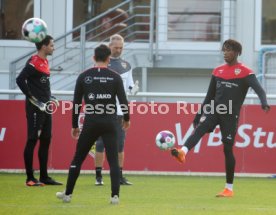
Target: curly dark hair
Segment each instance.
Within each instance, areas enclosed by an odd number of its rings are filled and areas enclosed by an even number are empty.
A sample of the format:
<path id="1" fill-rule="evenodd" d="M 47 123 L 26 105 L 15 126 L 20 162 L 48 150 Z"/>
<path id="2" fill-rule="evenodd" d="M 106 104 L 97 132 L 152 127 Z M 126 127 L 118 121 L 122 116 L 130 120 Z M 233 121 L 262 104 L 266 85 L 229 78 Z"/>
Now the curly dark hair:
<path id="1" fill-rule="evenodd" d="M 222 49 L 223 52 L 225 49 L 229 49 L 234 51 L 238 53 L 238 55 L 241 55 L 242 53 L 242 46 L 238 41 L 231 39 L 226 40 L 223 44 Z"/>
<path id="2" fill-rule="evenodd" d="M 41 42 L 37 43 L 35 43 L 37 50 L 40 50 L 41 49 L 43 45 L 48 46 L 51 40 L 53 40 L 53 37 L 49 35 L 47 35 Z"/>

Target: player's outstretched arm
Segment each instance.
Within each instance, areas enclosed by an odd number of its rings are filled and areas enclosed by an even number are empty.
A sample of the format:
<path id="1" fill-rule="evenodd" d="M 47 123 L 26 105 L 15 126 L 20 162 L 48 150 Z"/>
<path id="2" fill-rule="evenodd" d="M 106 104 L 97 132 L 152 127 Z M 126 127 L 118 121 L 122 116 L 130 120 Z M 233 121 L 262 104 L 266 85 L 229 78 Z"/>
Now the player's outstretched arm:
<path id="1" fill-rule="evenodd" d="M 129 111 L 128 102 L 126 95 L 126 93 L 124 89 L 123 82 L 120 76 L 118 76 L 117 88 L 116 93 L 118 99 L 121 106 L 121 108 L 123 112 L 124 117 L 124 121 L 129 121 L 130 117 Z"/>
<path id="2" fill-rule="evenodd" d="M 76 83 L 74 93 L 73 105 L 72 110 L 72 128 L 78 128 L 78 122 L 80 111 L 82 106 L 82 102 L 83 94 L 81 80 L 82 82 L 82 76 L 80 75 L 77 80 Z"/>
<path id="3" fill-rule="evenodd" d="M 248 85 L 255 91 L 258 96 L 260 100 L 262 105 L 262 109 L 266 112 L 268 112 L 270 110 L 270 106 L 268 104 L 266 94 L 263 88 L 262 87 L 254 74 L 252 74 L 247 77 L 247 79 Z"/>

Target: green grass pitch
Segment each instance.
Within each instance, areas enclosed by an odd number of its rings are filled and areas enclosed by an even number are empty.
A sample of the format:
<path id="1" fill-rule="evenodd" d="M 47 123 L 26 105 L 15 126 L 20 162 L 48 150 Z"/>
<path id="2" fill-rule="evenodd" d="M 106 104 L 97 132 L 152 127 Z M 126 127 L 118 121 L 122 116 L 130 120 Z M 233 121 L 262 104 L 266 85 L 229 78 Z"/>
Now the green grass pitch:
<path id="1" fill-rule="evenodd" d="M 196 214 L 211 215 L 219 214 L 220 215 L 228 214 L 235 215 L 239 214 L 244 215 L 253 215 L 257 214 L 276 215 L 276 179 L 264 178 L 252 178 L 236 177 L 234 186 L 235 196 L 232 198 L 216 198 L 215 194 L 223 189 L 225 180 L 224 177 L 176 176 L 157 176 L 127 175 L 127 178 L 135 184 L 132 186 L 121 186 L 120 201 L 119 205 L 109 205 L 110 189 L 110 182 L 109 175 L 104 175 L 104 179 L 105 185 L 100 187 L 94 186 L 95 178 L 94 174 L 81 174 L 76 185 L 71 203 L 67 204 L 63 203 L 55 197 L 55 192 L 65 190 L 65 185 L 59 186 L 29 187 L 25 186 L 25 174 L 0 173 L 0 215 L 20 214 L 29 215 L 36 214 L 40 215 L 47 214 L 62 214 L 67 215 L 72 214 L 83 215 L 81 214 L 112 215 L 179 215 L 183 214 L 190 215 Z M 52 177 L 61 182 L 66 182 L 67 174 L 51 174 Z"/>

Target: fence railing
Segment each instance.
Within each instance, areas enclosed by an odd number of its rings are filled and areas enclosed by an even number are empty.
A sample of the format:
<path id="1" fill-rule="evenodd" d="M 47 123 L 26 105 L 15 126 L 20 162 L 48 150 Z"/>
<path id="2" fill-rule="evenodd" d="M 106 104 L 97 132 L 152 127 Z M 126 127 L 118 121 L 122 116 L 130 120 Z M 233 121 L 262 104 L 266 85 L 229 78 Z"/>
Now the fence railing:
<path id="1" fill-rule="evenodd" d="M 276 49 L 268 49 L 270 48 L 262 50 L 261 49 L 260 56 L 261 54 L 259 61 L 260 59 L 260 71 L 259 76 L 261 80 L 260 80 L 267 93 L 276 93 L 276 87 L 275 83 L 276 77 Z"/>
<path id="2" fill-rule="evenodd" d="M 49 63 L 52 71 L 56 71 L 56 73 L 51 76 L 51 82 L 52 88 L 59 90 L 69 90 L 73 88 L 75 80 L 71 77 L 83 71 L 92 65 L 91 57 L 93 54 L 94 50 L 99 44 L 108 42 L 110 36 L 116 33 L 120 33 L 124 37 L 126 42 L 125 46 L 125 50 L 122 57 L 130 59 L 137 49 L 134 44 L 137 44 L 144 49 L 147 50 L 148 60 L 152 60 L 153 49 L 154 31 L 154 22 L 149 22 L 154 19 L 155 10 L 150 9 L 155 8 L 154 4 L 155 0 L 148 1 L 148 4 L 138 4 L 133 0 L 127 0 L 93 18 L 69 31 L 63 35 L 55 39 L 55 50 L 52 58 L 49 59 Z M 14 60 L 10 64 L 10 72 L 9 89 L 16 89 L 16 75 L 21 71 L 29 57 L 37 51 L 34 50 Z M 63 71 L 67 71 L 65 75 L 63 75 Z"/>
<path id="3" fill-rule="evenodd" d="M 202 99 L 206 97 L 206 93 L 178 93 L 174 92 L 170 93 L 164 92 L 139 92 L 135 95 L 129 96 L 133 99 L 138 98 L 165 98 L 163 99 L 170 98 L 179 98 L 181 99 L 186 98 L 190 98 L 194 99 L 198 98 Z M 0 96 L 3 95 L 22 95 L 24 94 L 20 91 L 22 90 L 6 89 L 0 89 Z M 69 96 L 73 98 L 74 91 L 54 90 L 52 90 L 52 94 L 56 96 Z M 246 102 L 247 104 L 252 103 L 253 100 L 259 100 L 257 95 L 256 94 L 248 93 L 246 97 L 246 99 L 250 99 Z M 276 94 L 268 94 L 267 97 L 268 100 L 276 100 Z M 21 99 L 25 97 L 22 97 L 18 99 Z"/>

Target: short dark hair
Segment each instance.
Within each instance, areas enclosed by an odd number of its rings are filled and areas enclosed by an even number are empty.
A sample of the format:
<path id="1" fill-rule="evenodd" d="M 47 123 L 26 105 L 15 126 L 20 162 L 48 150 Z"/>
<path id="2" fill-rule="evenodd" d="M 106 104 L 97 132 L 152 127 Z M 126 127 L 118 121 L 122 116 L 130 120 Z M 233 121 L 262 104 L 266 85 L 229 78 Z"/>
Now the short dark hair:
<path id="1" fill-rule="evenodd" d="M 228 49 L 230 49 L 236 52 L 240 55 L 242 54 L 242 46 L 238 41 L 231 39 L 226 40 L 223 44 L 222 49 L 223 52 L 225 48 Z"/>
<path id="2" fill-rule="evenodd" d="M 109 47 L 106 45 L 102 44 L 100 45 L 97 47 L 96 47 L 94 52 L 95 56 L 95 61 L 98 62 L 105 62 L 110 55 L 111 55 L 111 51 Z"/>
<path id="3" fill-rule="evenodd" d="M 46 36 L 41 42 L 35 43 L 37 50 L 40 50 L 41 49 L 43 45 L 48 46 L 51 40 L 53 40 L 53 37 L 49 35 L 46 35 Z"/>

